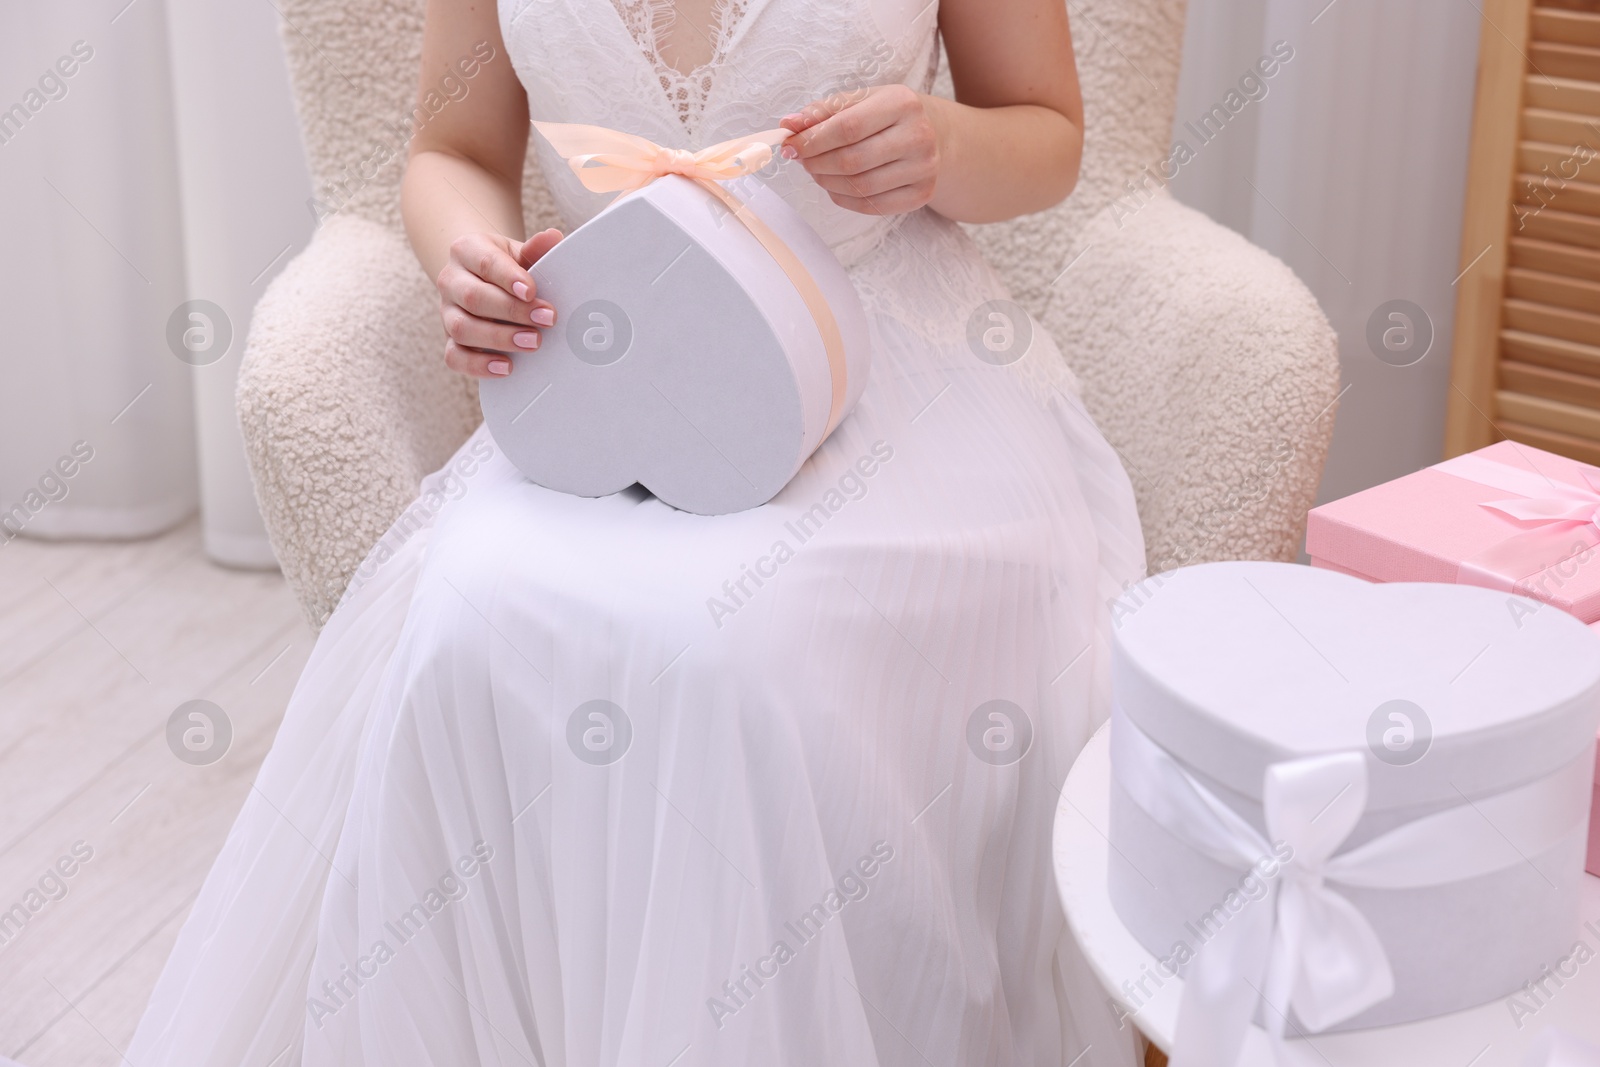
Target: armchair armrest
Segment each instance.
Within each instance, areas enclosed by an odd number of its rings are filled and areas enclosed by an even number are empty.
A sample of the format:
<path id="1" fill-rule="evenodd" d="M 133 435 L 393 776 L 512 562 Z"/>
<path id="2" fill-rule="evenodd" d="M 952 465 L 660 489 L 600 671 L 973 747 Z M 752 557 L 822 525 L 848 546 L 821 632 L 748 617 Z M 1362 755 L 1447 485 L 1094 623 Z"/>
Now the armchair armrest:
<path id="1" fill-rule="evenodd" d="M 237 408 L 256 491 L 271 543 L 291 588 L 315 629 L 325 622 L 366 553 L 415 496 L 422 477 L 442 465 L 481 420 L 474 383 L 445 369 L 442 358 L 445 342 L 435 291 L 400 233 L 361 217 L 336 217 L 325 224 L 308 247 L 270 285 L 255 309 L 237 385 Z"/>
<path id="2" fill-rule="evenodd" d="M 1086 405 L 1124 461 L 1137 496 L 1151 574 L 1200 561 L 1243 558 L 1294 560 L 1302 547 L 1307 511 L 1314 501 L 1331 437 L 1340 384 L 1337 337 L 1311 293 L 1284 263 L 1198 212 L 1162 194 L 1130 216 L 1101 213 L 1060 263 L 1083 256 L 1033 302 L 1081 381 Z"/>

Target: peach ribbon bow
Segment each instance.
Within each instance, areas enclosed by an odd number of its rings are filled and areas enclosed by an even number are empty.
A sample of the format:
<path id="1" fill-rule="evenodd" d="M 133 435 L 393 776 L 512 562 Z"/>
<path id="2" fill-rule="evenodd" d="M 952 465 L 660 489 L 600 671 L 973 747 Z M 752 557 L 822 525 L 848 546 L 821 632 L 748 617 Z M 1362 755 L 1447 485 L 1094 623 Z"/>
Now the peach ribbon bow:
<path id="1" fill-rule="evenodd" d="M 778 128 L 724 141 L 694 152 L 662 146 L 642 137 L 600 126 L 533 121 L 533 125 L 568 163 L 581 182 L 593 192 L 632 191 L 666 174 L 677 174 L 704 182 L 730 180 L 760 169 L 771 159 L 774 148 L 791 135 L 791 131 Z"/>
<path id="2" fill-rule="evenodd" d="M 757 171 L 771 160 L 774 149 L 792 134 L 782 127 L 727 140 L 693 152 L 665 147 L 639 136 L 601 126 L 533 121 L 532 125 L 566 161 L 580 182 L 594 193 L 635 191 L 668 174 L 689 178 L 720 200 L 762 245 L 788 277 L 811 314 L 823 342 L 830 369 L 832 389 L 829 418 L 823 435 L 825 440 L 843 416 L 848 380 L 842 337 L 834 315 L 819 287 L 798 257 L 755 213 L 719 183 Z"/>

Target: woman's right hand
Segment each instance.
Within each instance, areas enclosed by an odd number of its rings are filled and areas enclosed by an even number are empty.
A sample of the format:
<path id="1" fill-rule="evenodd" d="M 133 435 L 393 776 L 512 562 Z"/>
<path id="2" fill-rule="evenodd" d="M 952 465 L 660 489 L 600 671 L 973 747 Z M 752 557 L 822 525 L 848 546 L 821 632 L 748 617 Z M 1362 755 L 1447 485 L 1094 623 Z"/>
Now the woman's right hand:
<path id="1" fill-rule="evenodd" d="M 521 242 L 498 234 L 480 233 L 459 237 L 450 247 L 448 260 L 435 281 L 441 297 L 441 315 L 448 338 L 444 361 L 452 370 L 475 377 L 495 377 L 510 374 L 512 354 L 537 350 L 540 342 L 540 329 L 555 324 L 555 308 L 539 297 L 528 268 L 563 238 L 560 231 L 548 228 Z"/>

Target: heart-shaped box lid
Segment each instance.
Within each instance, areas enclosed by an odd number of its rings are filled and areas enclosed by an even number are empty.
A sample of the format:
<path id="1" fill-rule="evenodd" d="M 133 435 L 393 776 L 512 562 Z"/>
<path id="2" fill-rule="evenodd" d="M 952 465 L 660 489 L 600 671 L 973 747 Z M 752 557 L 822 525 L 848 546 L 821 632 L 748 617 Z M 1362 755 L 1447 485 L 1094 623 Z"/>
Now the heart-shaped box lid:
<path id="1" fill-rule="evenodd" d="M 721 514 L 760 506 L 783 488 L 828 433 L 835 381 L 820 323 L 790 275 L 740 218 L 698 182 L 669 174 L 617 199 L 558 243 L 532 270 L 542 296 L 558 307 L 558 327 L 545 331 L 539 351 L 517 355 L 509 377 L 483 380 L 479 391 L 486 424 L 501 450 L 530 480 L 549 488 L 588 497 L 608 495 L 638 481 L 675 508 L 702 514 Z M 776 193 L 749 177 L 723 186 L 788 249 L 820 292 L 840 334 L 844 415 L 867 385 L 871 354 L 869 326 L 853 282 L 819 235 Z"/>
<path id="2" fill-rule="evenodd" d="M 1600 639 L 1583 623 L 1549 605 L 1479 587 L 1426 583 L 1374 584 L 1331 571 L 1284 563 L 1226 562 L 1200 565 L 1151 576 L 1114 602 L 1113 687 L 1118 705 L 1134 724 L 1192 769 L 1240 794 L 1259 800 L 1266 766 L 1279 760 L 1336 751 L 1368 753 L 1369 810 L 1427 805 L 1497 792 L 1547 774 L 1593 745 L 1600 718 Z M 1401 720 L 1409 722 L 1425 745 L 1413 763 L 1381 758 L 1385 731 Z M 1379 709 L 1393 701 L 1408 701 L 1421 712 L 1396 721 Z"/>

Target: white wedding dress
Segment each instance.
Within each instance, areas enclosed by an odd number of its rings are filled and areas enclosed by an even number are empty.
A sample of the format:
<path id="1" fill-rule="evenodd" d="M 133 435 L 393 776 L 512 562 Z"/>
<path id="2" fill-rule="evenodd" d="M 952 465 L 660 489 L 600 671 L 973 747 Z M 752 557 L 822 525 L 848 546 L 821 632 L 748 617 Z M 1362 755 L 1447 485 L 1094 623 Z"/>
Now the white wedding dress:
<path id="1" fill-rule="evenodd" d="M 875 363 L 861 403 L 774 502 L 714 519 L 675 511 L 639 490 L 594 500 L 562 495 L 524 481 L 480 428 L 374 551 L 319 639 L 258 779 L 188 918 L 126 1057 L 135 1067 L 502 1067 L 1058 1067 L 1132 1063 L 1132 1045 L 1066 934 L 1050 868 L 1055 797 L 1075 754 L 1107 713 L 1109 600 L 1144 569 L 1132 489 L 1043 330 L 1011 364 L 968 340 L 973 309 L 1007 294 L 959 227 L 927 210 L 885 219 L 837 209 L 797 165 L 782 164 L 769 179 L 831 244 L 857 284 L 870 317 Z M 937 64 L 936 5 L 922 0 L 724 0 L 711 63 L 689 77 L 671 72 L 653 51 L 665 18 L 637 0 L 501 0 L 500 29 L 536 119 L 603 124 L 690 149 L 774 125 L 781 116 L 833 91 L 900 81 L 926 91 Z M 570 227 L 603 204 L 549 154 L 542 167 Z"/>

